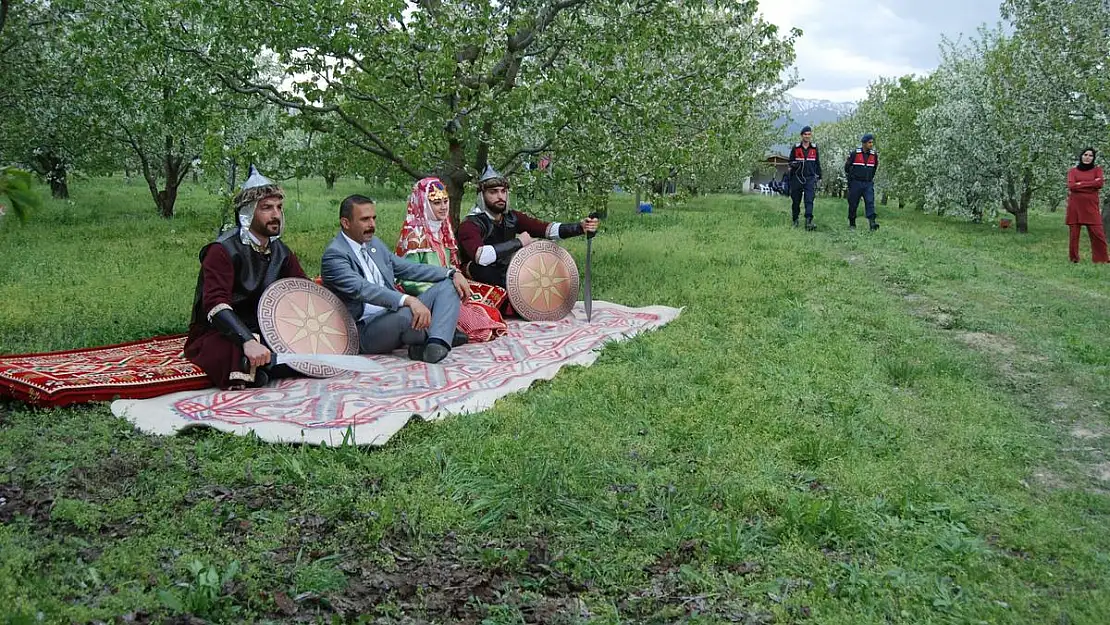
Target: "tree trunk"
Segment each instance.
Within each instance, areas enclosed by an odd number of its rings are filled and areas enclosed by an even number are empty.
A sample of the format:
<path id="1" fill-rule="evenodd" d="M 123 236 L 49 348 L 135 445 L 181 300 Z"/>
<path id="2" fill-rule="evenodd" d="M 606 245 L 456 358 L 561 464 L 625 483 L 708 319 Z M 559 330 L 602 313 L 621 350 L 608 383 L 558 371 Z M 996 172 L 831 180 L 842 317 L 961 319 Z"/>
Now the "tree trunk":
<path id="1" fill-rule="evenodd" d="M 67 179 L 67 173 L 64 164 L 58 163 L 57 168 L 50 172 L 47 177 L 51 188 L 52 196 L 56 199 L 68 199 L 69 195 Z"/>
<path id="2" fill-rule="evenodd" d="M 898 200 L 898 208 L 901 209 L 904 207 L 904 199 L 901 197 L 899 197 Z"/>
<path id="3" fill-rule="evenodd" d="M 1007 176 L 1004 192 L 1003 203 L 1003 209 L 1015 216 L 1016 228 L 1018 233 L 1024 234 L 1028 232 L 1028 212 L 1034 190 L 1033 183 L 1032 171 L 1028 169 L 1022 173 L 1020 195 L 1018 195 L 1013 177 Z"/>
<path id="4" fill-rule="evenodd" d="M 331 173 L 327 173 L 323 176 L 325 181 L 327 190 L 333 190 L 336 181 L 338 177 L 336 174 Z"/>
<path id="5" fill-rule="evenodd" d="M 167 189 L 158 192 L 155 196 L 155 201 L 159 211 L 160 216 L 168 219 L 174 217 L 175 208 L 175 204 L 177 197 L 177 186 L 167 182 Z"/>
<path id="6" fill-rule="evenodd" d="M 59 158 L 51 151 L 47 150 L 38 154 L 33 158 L 32 166 L 39 175 L 43 176 L 51 188 L 52 196 L 56 199 L 69 199 L 66 164 L 63 159 Z"/>
<path id="7" fill-rule="evenodd" d="M 160 216 L 167 219 L 174 217 L 175 213 L 175 206 L 179 187 L 191 168 L 191 164 L 173 153 L 174 141 L 172 136 L 166 136 L 165 140 L 161 174 L 165 176 L 165 190 L 158 189 L 159 172 L 151 166 L 146 153 L 135 147 L 142 166 L 142 172 L 146 181 L 153 200 Z"/>
<path id="8" fill-rule="evenodd" d="M 465 168 L 465 154 L 462 144 L 452 136 L 449 140 L 449 158 L 439 176 L 446 186 L 449 197 L 449 218 L 456 231 L 461 221 L 461 213 L 466 181 L 468 182 L 470 177 Z M 483 171 L 486 162 L 476 163 L 477 171 Z"/>
<path id="9" fill-rule="evenodd" d="M 441 178 L 447 188 L 449 199 L 449 219 L 451 220 L 453 228 L 457 229 L 460 222 L 465 189 L 465 181 L 460 181 L 457 177 L 447 176 L 446 175 Z"/>
<path id="10" fill-rule="evenodd" d="M 238 164 L 236 159 L 229 159 L 228 174 L 228 196 L 234 196 L 235 192 L 235 184 L 237 181 Z"/>
<path id="11" fill-rule="evenodd" d="M 880 205 L 885 206 L 889 205 L 888 204 L 888 195 L 886 191 L 884 190 L 881 194 Z"/>
<path id="12" fill-rule="evenodd" d="M 6 23 L 8 14 L 9 14 L 12 2 L 9 0 L 0 0 L 0 32 L 2 32 Z"/>

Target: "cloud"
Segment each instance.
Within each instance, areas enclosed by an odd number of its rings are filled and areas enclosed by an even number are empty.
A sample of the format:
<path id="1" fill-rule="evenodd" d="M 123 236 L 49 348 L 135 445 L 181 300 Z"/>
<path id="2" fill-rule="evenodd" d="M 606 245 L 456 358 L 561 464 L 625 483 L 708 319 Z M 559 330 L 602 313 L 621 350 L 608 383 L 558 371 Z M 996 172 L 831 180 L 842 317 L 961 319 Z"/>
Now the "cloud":
<path id="1" fill-rule="evenodd" d="M 928 74 L 939 62 L 938 47 L 944 34 L 954 39 L 962 34 L 973 34 L 982 22 L 993 24 L 999 19 L 996 0 L 882 0 L 869 4 L 807 0 L 778 1 L 760 0 L 760 11 L 765 19 L 785 30 L 796 27 L 804 32 L 795 45 L 797 59 L 795 65 L 802 83 L 791 91 L 799 97 L 839 100 L 855 100 L 865 96 L 867 85 L 882 76 L 893 77 L 908 74 Z"/>

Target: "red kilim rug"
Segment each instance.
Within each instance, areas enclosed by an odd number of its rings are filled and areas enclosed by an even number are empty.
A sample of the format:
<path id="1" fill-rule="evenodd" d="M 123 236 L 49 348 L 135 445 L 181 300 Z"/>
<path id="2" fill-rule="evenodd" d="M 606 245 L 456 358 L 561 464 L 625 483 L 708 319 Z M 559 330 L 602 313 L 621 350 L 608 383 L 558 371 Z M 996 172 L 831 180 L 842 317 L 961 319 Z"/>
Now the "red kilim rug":
<path id="1" fill-rule="evenodd" d="M 122 399 L 144 399 L 176 392 L 202 389 L 211 385 L 202 371 L 184 358 L 182 351 L 186 336 L 182 334 L 154 338 L 110 346 L 45 353 L 0 356 L 0 397 L 7 396 L 41 406 L 62 406 L 77 403 Z"/>

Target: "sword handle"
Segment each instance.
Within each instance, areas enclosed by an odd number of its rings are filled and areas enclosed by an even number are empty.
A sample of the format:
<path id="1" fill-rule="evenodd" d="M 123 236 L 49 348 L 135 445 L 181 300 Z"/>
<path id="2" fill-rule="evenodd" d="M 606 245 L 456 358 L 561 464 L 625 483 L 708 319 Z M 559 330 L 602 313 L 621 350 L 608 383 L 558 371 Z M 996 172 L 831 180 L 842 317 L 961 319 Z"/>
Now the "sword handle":
<path id="1" fill-rule="evenodd" d="M 242 371 L 247 372 L 250 370 L 250 363 L 247 357 L 243 355 L 240 362 Z M 268 366 L 277 366 L 277 353 L 271 350 L 271 358 Z"/>
<path id="2" fill-rule="evenodd" d="M 588 218 L 592 219 L 596 219 L 600 216 L 598 214 L 595 210 L 594 212 L 589 213 Z M 591 239 L 596 235 L 596 231 L 594 232 L 587 233 L 587 239 Z"/>

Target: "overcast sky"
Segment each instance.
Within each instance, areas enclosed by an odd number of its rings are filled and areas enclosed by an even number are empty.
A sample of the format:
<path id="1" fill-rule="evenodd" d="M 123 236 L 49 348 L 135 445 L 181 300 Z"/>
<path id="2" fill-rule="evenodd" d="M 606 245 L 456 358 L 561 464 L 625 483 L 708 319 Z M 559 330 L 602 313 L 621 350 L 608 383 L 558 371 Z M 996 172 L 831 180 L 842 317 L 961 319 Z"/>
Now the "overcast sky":
<path id="1" fill-rule="evenodd" d="M 790 92 L 796 97 L 848 101 L 863 99 L 868 83 L 882 76 L 898 76 L 910 73 L 927 73 L 939 63 L 938 45 L 943 34 L 955 39 L 960 33 L 973 34 L 984 21 L 993 27 L 999 20 L 998 0 L 789 0 L 760 0 L 760 10 L 766 19 L 784 29 L 799 27 L 804 33 L 796 44 L 796 66 L 801 83 Z"/>

